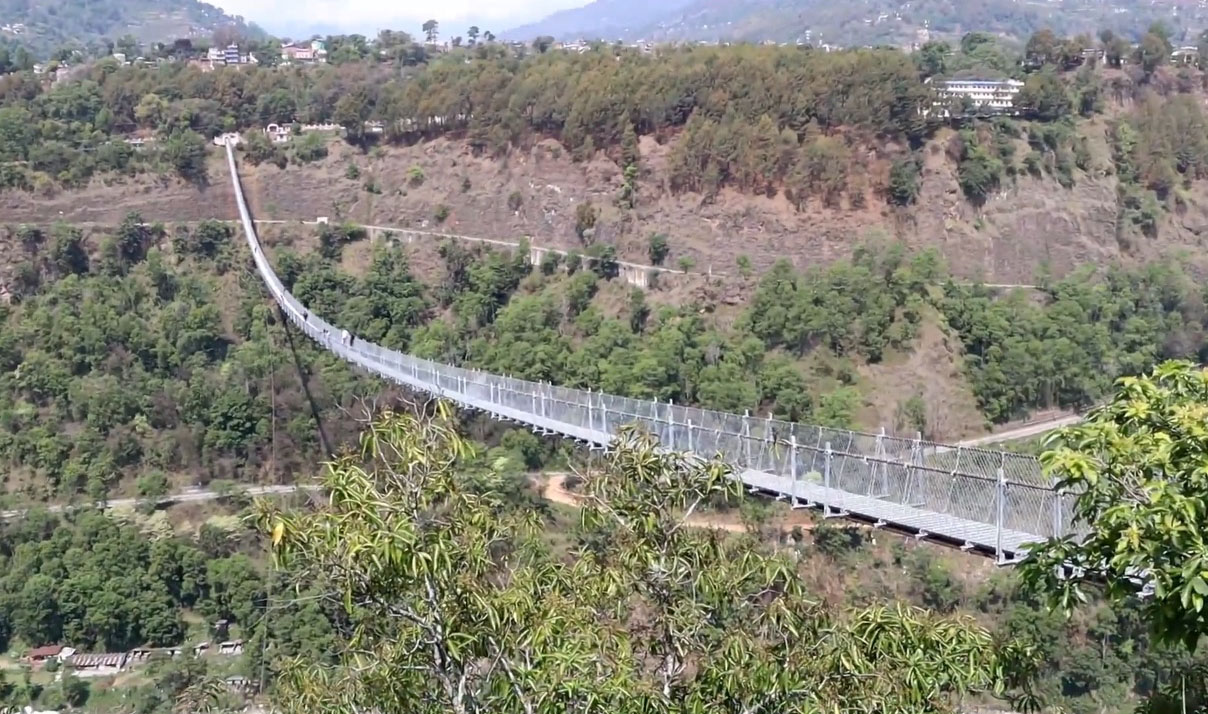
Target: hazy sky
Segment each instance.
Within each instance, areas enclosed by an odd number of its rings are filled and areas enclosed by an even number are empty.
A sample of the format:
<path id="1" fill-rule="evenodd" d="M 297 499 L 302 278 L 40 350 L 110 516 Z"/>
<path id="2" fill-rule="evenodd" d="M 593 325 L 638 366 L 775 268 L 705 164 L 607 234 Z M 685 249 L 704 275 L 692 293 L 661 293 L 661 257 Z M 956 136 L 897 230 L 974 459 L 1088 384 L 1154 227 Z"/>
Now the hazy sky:
<path id="1" fill-rule="evenodd" d="M 540 18 L 559 9 L 584 5 L 588 0 L 447 0 L 403 0 L 396 2 L 377 0 L 207 0 L 229 13 L 241 15 L 272 33 L 279 34 L 299 33 L 322 28 L 334 31 L 373 34 L 380 29 L 387 28 L 419 34 L 421 24 L 428 19 L 436 19 L 440 24 L 442 37 L 462 35 L 471 24 L 498 33 L 520 24 Z"/>

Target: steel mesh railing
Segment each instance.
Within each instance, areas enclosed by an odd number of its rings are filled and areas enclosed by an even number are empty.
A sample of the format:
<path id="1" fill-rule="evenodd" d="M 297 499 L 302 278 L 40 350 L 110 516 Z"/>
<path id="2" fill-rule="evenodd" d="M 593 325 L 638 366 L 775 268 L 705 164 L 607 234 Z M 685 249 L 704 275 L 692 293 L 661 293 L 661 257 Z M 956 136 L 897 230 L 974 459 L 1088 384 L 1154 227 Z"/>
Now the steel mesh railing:
<path id="1" fill-rule="evenodd" d="M 640 423 L 668 449 L 721 456 L 741 474 L 749 472 L 783 476 L 792 482 L 790 498 L 812 486 L 824 488 L 827 510 L 860 512 L 849 505 L 861 497 L 948 517 L 950 521 L 993 526 L 1001 545 L 1003 532 L 1018 532 L 1037 540 L 1065 534 L 1070 529 L 1072 499 L 1054 491 L 1034 458 L 1009 453 L 807 425 L 555 386 L 420 359 L 354 338 L 347 344 L 340 328 L 309 312 L 281 283 L 261 249 L 237 174 L 233 151 L 228 144 L 227 155 L 240 216 L 257 269 L 285 316 L 301 331 L 344 360 L 399 383 L 449 399 L 466 406 L 594 444 L 606 445 L 621 425 Z M 951 535 L 936 529 L 934 535 Z M 1006 556 L 999 544 L 999 558 Z"/>

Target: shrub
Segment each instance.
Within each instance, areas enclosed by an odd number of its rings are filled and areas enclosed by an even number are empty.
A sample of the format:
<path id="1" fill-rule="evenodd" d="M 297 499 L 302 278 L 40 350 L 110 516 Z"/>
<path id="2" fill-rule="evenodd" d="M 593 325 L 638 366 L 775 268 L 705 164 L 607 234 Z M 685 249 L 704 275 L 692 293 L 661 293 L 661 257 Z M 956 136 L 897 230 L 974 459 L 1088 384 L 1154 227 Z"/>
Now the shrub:
<path id="1" fill-rule="evenodd" d="M 314 162 L 325 158 L 328 152 L 325 139 L 321 134 L 312 132 L 303 134 L 294 143 L 293 154 L 295 160 L 304 163 Z"/>
<path id="2" fill-rule="evenodd" d="M 814 547 L 822 554 L 827 557 L 838 560 L 859 552 L 863 548 L 865 541 L 863 533 L 857 528 L 849 526 L 837 526 L 824 522 L 818 524 L 813 531 Z"/>
<path id="3" fill-rule="evenodd" d="M 566 256 L 566 264 L 568 273 L 573 274 L 580 269 L 582 262 L 582 256 L 576 252 L 572 252 Z"/>
<path id="4" fill-rule="evenodd" d="M 548 276 L 556 272 L 561 262 L 562 257 L 560 253 L 548 252 L 543 257 L 540 264 L 540 269 L 541 273 Z"/>
<path id="5" fill-rule="evenodd" d="M 913 204 L 917 198 L 919 192 L 918 173 L 918 164 L 912 159 L 901 159 L 894 162 L 890 169 L 888 191 L 888 197 L 891 204 L 902 206 Z"/>
<path id="6" fill-rule="evenodd" d="M 575 217 L 575 231 L 577 236 L 582 240 L 586 242 L 592 235 L 598 220 L 598 213 L 593 205 L 589 202 L 579 203 L 576 208 Z"/>
<path id="7" fill-rule="evenodd" d="M 649 240 L 648 253 L 650 261 L 654 265 L 662 265 L 669 253 L 669 244 L 666 236 L 662 234 L 652 234 Z"/>
<path id="8" fill-rule="evenodd" d="M 450 210 L 448 206 L 444 204 L 439 204 L 436 208 L 434 214 L 435 219 L 438 223 L 442 223 L 450 216 Z"/>

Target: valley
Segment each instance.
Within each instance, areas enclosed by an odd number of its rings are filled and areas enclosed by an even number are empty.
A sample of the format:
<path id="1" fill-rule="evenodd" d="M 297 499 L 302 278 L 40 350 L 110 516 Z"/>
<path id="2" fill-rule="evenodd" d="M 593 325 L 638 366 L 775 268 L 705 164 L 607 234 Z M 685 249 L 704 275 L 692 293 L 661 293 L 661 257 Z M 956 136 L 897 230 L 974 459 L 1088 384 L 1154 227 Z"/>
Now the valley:
<path id="1" fill-rule="evenodd" d="M 270 705 L 284 714 L 345 709 L 446 714 L 788 710 L 800 703 L 847 712 L 1050 711 L 1111 714 L 1161 702 L 1204 661 L 1194 650 L 1202 585 L 1177 539 L 1196 533 L 1195 508 L 1148 501 L 1108 470 L 1118 463 L 1172 499 L 1194 500 L 1199 456 L 1202 374 L 1177 361 L 1208 358 L 1204 233 L 1208 220 L 1208 124 L 1204 72 L 1157 27 L 1126 55 L 1107 37 L 1101 62 L 1071 50 L 1082 40 L 1038 35 L 1019 58 L 1009 42 L 978 32 L 910 55 L 884 48 L 836 52 L 771 46 L 560 49 L 475 41 L 438 50 L 395 35 L 329 38 L 329 64 L 139 67 L 104 57 L 60 83 L 18 71 L 0 77 L 0 444 L 5 522 L 0 531 L 0 643 L 7 646 L 2 702 L 126 714 Z M 936 445 L 1107 403 L 1049 456 L 1077 488 L 1062 492 L 1032 458 Z M 995 70 L 1019 77 L 1011 111 L 993 112 L 954 101 L 948 78 Z M 18 661 L 44 644 L 98 654 L 156 653 L 138 667 L 82 685 L 94 660 Z M 1053 575 L 1079 557 L 1121 585 L 1077 598 Z M 1132 559 L 1105 569 L 1074 540 L 1024 545 L 1071 526 Z M 1127 583 L 1138 567 L 1160 567 L 1177 589 L 1141 600 Z M 172 657 L 209 639 L 243 643 L 240 656 Z M 238 212 L 230 159 L 259 227 Z M 652 429 L 618 429 L 628 416 Z"/>

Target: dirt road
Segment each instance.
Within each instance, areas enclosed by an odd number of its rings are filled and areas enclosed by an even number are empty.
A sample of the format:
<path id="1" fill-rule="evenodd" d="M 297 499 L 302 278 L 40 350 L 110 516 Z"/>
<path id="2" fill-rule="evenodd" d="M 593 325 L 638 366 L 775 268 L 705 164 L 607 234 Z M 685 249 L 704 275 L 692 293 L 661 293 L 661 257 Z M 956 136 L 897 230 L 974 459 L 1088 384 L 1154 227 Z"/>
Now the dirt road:
<path id="1" fill-rule="evenodd" d="M 722 513 L 696 513 L 687 521 L 691 526 L 737 533 L 748 532 L 737 511 Z M 575 508 L 581 506 L 582 496 L 566 489 L 565 482 L 569 474 L 561 473 L 548 474 L 542 489 L 542 497 L 551 502 Z M 813 527 L 813 518 L 807 510 L 789 512 L 783 515 L 778 514 L 769 520 L 768 527 L 787 532 L 797 526 L 805 532 Z"/>

